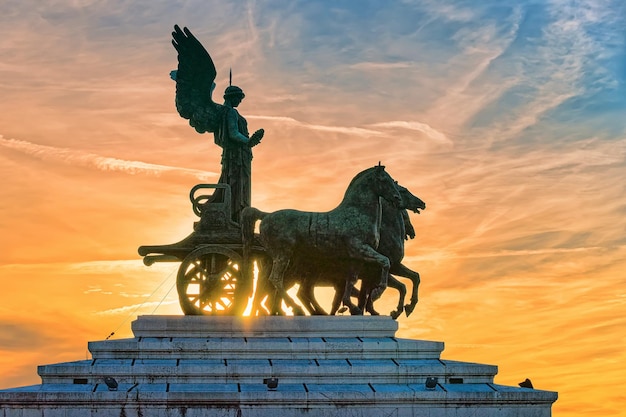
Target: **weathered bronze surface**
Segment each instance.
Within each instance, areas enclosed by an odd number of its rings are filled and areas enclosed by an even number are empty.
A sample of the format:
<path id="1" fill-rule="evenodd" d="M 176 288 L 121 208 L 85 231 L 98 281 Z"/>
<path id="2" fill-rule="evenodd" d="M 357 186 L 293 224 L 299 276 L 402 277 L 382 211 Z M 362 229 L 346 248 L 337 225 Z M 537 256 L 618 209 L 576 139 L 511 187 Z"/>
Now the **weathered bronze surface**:
<path id="1" fill-rule="evenodd" d="M 416 212 L 425 208 L 425 204 L 403 187 L 397 185 L 381 165 L 362 171 L 353 178 L 340 205 L 327 213 L 305 212 L 288 209 L 266 214 L 251 206 L 251 173 L 252 149 L 262 138 L 265 132 L 261 128 L 250 136 L 245 118 L 236 110 L 245 96 L 241 88 L 231 84 L 225 89 L 223 105 L 215 103 L 212 98 L 217 73 L 211 57 L 202 45 L 188 29 L 175 26 L 172 42 L 178 53 L 178 68 L 170 74 L 176 82 L 176 109 L 199 133 L 212 132 L 217 145 L 222 148 L 221 173 L 218 184 L 198 184 L 191 189 L 190 195 L 193 211 L 200 218 L 194 225 L 192 233 L 177 243 L 162 245 L 146 245 L 139 248 L 145 264 L 172 261 L 181 263 L 176 282 L 181 308 L 186 315 L 242 315 L 249 303 L 249 298 L 255 295 L 252 314 L 282 314 L 281 305 L 283 300 L 297 315 L 306 313 L 285 291 L 296 283 L 300 284 L 299 299 L 309 314 L 327 314 L 314 298 L 314 287 L 318 285 L 334 285 L 336 294 L 330 313 L 335 315 L 342 301 L 353 314 L 378 314 L 372 304 L 389 285 L 399 291 L 398 307 L 390 315 L 395 318 L 404 311 L 409 315 L 416 305 L 420 275 L 402 265 L 405 237 L 413 238 L 415 234 L 407 213 L 407 208 Z M 410 278 L 413 283 L 411 302 L 405 306 L 406 286 L 391 274 Z M 253 291 L 253 260 L 258 268 L 257 292 Z M 259 300 L 267 295 L 269 306 L 266 310 L 261 309 Z M 254 234 L 255 222 L 260 219 L 260 234 Z M 362 282 L 358 292 L 354 284 L 359 278 Z M 358 305 L 353 304 L 350 296 L 358 296 Z"/>
<path id="2" fill-rule="evenodd" d="M 199 133 L 214 132 L 214 142 L 223 149 L 221 162 L 222 168 L 218 183 L 230 185 L 232 220 L 238 222 L 242 209 L 251 205 L 251 170 L 252 152 L 251 148 L 259 144 L 264 134 L 264 129 L 259 129 L 250 137 L 248 132 L 247 121 L 236 109 L 246 96 L 240 87 L 230 85 L 225 89 L 223 106 L 212 101 L 212 93 L 215 88 L 216 68 L 209 54 L 199 41 L 186 27 L 181 29 L 177 24 L 174 28 L 172 44 L 178 52 L 178 69 L 172 72 L 172 77 L 176 82 L 176 107 L 181 117 L 189 120 L 189 124 Z M 220 193 L 218 189 L 215 198 L 219 198 Z"/>
<path id="3" fill-rule="evenodd" d="M 397 185 L 402 201 L 399 208 L 383 200 L 383 213 L 380 244 L 377 249 L 381 254 L 388 257 L 390 262 L 388 285 L 396 289 L 400 292 L 399 302 L 396 310 L 389 314 L 395 319 L 404 311 L 407 316 L 412 313 L 418 301 L 418 289 L 420 281 L 420 274 L 401 264 L 404 257 L 404 242 L 407 237 L 414 238 L 415 232 L 408 216 L 407 209 L 419 214 L 420 210 L 424 210 L 426 206 L 424 202 L 404 187 Z M 378 286 L 376 281 L 377 271 L 370 266 L 365 264 L 360 275 L 362 281 L 361 290 L 359 294 L 359 307 L 374 315 L 378 314 L 373 307 L 373 302 L 380 297 L 384 288 Z M 394 274 L 408 278 L 412 281 L 412 293 L 410 303 L 403 306 L 406 289 L 404 285 L 391 274 Z"/>
<path id="4" fill-rule="evenodd" d="M 330 285 L 336 288 L 330 314 L 335 315 L 342 301 L 353 313 L 359 314 L 364 310 L 373 315 L 379 314 L 373 307 L 373 302 L 381 295 L 384 288 L 378 286 L 380 281 L 380 269 L 374 265 L 367 263 L 356 264 L 352 263 L 333 265 L 331 269 L 325 264 L 315 264 L 311 263 L 300 267 L 299 276 L 295 271 L 290 276 L 290 284 L 299 283 L 298 298 L 312 314 L 326 314 L 314 297 L 314 287 L 319 285 L 323 286 Z M 420 281 L 419 273 L 411 270 L 401 263 L 404 256 L 404 242 L 406 238 L 415 238 L 415 233 L 408 216 L 407 209 L 419 214 L 426 207 L 424 202 L 401 185 L 397 185 L 402 201 L 398 207 L 385 200 L 382 201 L 382 222 L 380 232 L 380 242 L 376 251 L 389 258 L 390 267 L 387 285 L 399 291 L 399 301 L 396 309 L 390 313 L 392 318 L 396 318 L 404 311 L 407 316 L 411 314 L 418 301 L 418 289 Z M 413 285 L 410 303 L 405 305 L 406 287 L 402 282 L 395 278 L 392 273 L 411 279 Z M 362 280 L 360 292 L 354 288 L 354 281 L 347 278 L 356 275 Z M 359 302 L 356 309 L 349 296 L 359 296 Z"/>
<path id="5" fill-rule="evenodd" d="M 254 208 L 246 208 L 242 215 L 242 226 L 244 249 L 244 264 L 249 266 L 247 247 L 253 243 L 253 234 L 255 222 L 260 219 L 260 240 L 267 253 L 272 259 L 272 266 L 268 280 L 275 287 L 270 310 L 272 314 L 278 314 L 280 301 L 284 300 L 298 314 L 304 314 L 300 307 L 293 303 L 285 290 L 283 279 L 290 263 L 297 263 L 303 261 L 314 264 L 324 264 L 348 261 L 371 263 L 379 268 L 379 285 L 386 287 L 390 264 L 389 259 L 375 250 L 379 245 L 382 208 L 380 197 L 396 205 L 400 203 L 401 199 L 395 183 L 381 165 L 359 172 L 348 186 L 341 204 L 329 212 L 304 212 L 296 210 L 282 210 L 272 213 L 266 213 Z"/>

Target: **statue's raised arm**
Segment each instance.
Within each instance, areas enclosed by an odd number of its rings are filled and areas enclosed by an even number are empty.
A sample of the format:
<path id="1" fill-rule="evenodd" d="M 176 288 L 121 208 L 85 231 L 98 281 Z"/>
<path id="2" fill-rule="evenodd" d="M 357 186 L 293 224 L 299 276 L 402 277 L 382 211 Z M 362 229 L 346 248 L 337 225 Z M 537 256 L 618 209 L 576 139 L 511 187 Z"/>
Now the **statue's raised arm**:
<path id="1" fill-rule="evenodd" d="M 178 67 L 176 71 L 172 71 L 172 77 L 176 82 L 176 93 L 175 100 L 177 109 L 181 117 L 189 120 L 189 124 L 200 133 L 217 131 L 223 119 L 224 106 L 212 101 L 212 92 L 215 87 L 216 69 L 212 59 L 207 51 L 194 35 L 186 27 L 181 30 L 176 24 L 172 33 L 172 43 L 178 54 Z"/>

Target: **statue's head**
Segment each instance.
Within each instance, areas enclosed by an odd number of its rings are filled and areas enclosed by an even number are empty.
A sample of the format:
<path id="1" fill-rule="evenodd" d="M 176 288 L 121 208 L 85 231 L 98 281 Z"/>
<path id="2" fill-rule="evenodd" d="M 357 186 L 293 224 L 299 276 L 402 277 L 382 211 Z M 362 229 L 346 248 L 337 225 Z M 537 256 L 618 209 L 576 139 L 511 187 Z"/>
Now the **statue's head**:
<path id="1" fill-rule="evenodd" d="M 231 100 L 235 98 L 238 98 L 240 102 L 245 96 L 244 92 L 243 91 L 240 87 L 232 85 L 231 85 L 226 88 L 224 95 L 224 99 L 227 100 Z"/>

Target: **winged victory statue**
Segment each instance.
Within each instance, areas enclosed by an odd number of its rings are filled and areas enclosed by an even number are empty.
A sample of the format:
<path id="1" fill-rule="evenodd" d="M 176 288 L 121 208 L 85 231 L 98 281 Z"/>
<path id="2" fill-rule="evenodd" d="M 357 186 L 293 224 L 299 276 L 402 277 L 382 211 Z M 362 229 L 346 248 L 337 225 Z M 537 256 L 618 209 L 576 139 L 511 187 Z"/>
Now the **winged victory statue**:
<path id="1" fill-rule="evenodd" d="M 251 170 L 252 152 L 251 148 L 259 144 L 264 134 L 264 130 L 260 129 L 250 136 L 248 132 L 247 121 L 236 109 L 246 95 L 241 88 L 232 84 L 232 71 L 230 75 L 230 85 L 225 89 L 223 105 L 213 101 L 212 94 L 216 86 L 215 81 L 217 73 L 214 63 L 208 52 L 188 28 L 174 25 L 172 44 L 178 53 L 178 69 L 171 72 L 171 76 L 176 82 L 175 104 L 180 116 L 189 120 L 189 124 L 199 133 L 209 132 L 214 134 L 214 142 L 222 148 L 221 173 L 218 183 L 230 185 L 231 197 L 232 220 L 239 223 L 241 210 L 251 205 Z M 219 189 L 214 193 L 214 198 L 221 198 Z"/>

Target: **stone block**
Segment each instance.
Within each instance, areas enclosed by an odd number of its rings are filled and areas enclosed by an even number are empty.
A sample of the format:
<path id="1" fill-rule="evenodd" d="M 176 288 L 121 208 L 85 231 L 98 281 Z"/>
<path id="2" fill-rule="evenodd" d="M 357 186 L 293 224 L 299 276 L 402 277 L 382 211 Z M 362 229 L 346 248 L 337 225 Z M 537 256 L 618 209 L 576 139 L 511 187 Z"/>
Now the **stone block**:
<path id="1" fill-rule="evenodd" d="M 387 316 L 275 316 L 253 317 L 213 316 L 140 316 L 130 324 L 135 337 L 282 337 L 296 336 L 303 337 L 324 335 L 328 337 L 393 337 L 398 328 L 397 322 Z"/>

